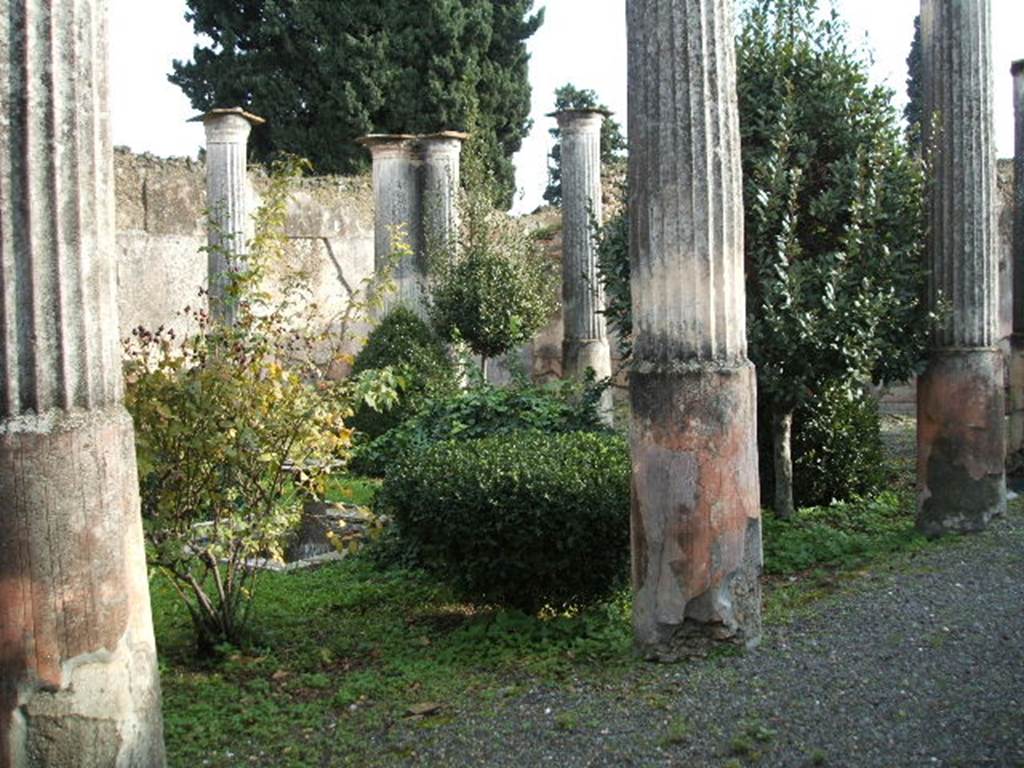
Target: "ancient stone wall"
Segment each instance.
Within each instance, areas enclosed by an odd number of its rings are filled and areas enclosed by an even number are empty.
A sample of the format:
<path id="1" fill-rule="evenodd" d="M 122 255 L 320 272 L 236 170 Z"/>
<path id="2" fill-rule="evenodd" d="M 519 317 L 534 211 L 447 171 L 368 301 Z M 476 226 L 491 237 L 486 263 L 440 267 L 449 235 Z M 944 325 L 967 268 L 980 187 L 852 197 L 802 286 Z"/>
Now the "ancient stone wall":
<path id="1" fill-rule="evenodd" d="M 164 324 L 181 328 L 180 310 L 201 300 L 198 293 L 207 282 L 205 169 L 201 163 L 186 159 L 164 159 L 118 150 L 115 157 L 119 311 L 122 337 L 139 325 L 154 328 Z M 311 295 L 328 316 L 343 312 L 350 296 L 372 272 L 374 260 L 373 198 L 369 176 L 309 178 L 299 182 L 292 197 L 285 227 L 289 242 L 289 267 L 299 267 L 310 276 Z M 255 169 L 248 174 L 254 209 L 259 206 L 259 191 L 267 182 L 261 170 Z"/>

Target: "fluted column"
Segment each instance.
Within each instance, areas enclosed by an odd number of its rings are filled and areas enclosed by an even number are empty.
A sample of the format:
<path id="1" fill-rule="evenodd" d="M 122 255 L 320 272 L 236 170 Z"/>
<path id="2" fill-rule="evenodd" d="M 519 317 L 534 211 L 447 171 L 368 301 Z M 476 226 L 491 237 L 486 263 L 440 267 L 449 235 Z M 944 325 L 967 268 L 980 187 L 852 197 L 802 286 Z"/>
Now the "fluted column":
<path id="1" fill-rule="evenodd" d="M 1003 359 L 997 345 L 997 262 L 994 244 L 995 155 L 992 134 L 992 83 L 989 0 L 923 0 L 921 7 L 924 103 L 923 144 L 932 174 L 928 203 L 929 229 L 927 247 L 930 270 L 929 295 L 933 307 L 947 307 L 932 336 L 928 366 L 918 383 L 918 528 L 927 535 L 980 530 L 1005 507 Z"/>
<path id="2" fill-rule="evenodd" d="M 1008 458 L 1007 465 L 1024 466 L 1024 60 L 1017 60 L 1011 66 L 1015 123 L 1015 141 L 1012 252 L 1011 262 L 1013 299 L 1013 326 L 1011 338 L 1010 369 L 1010 415 L 1007 450 Z"/>
<path id="3" fill-rule="evenodd" d="M 263 124 L 264 120 L 239 108 L 213 110 L 200 118 L 204 125 L 206 137 L 206 161 L 207 203 L 210 220 L 208 226 L 208 280 L 211 315 L 215 320 L 229 324 L 235 320 L 235 302 L 225 295 L 228 273 L 238 268 L 248 251 L 250 220 L 247 189 L 247 146 L 252 127 Z"/>
<path id="4" fill-rule="evenodd" d="M 629 55 L 629 196 L 635 364 L 631 376 L 633 479 L 632 535 L 635 631 L 638 649 L 649 658 L 673 659 L 702 649 L 718 640 L 751 645 L 760 637 L 761 530 L 755 430 L 756 384 L 753 365 L 747 360 L 743 266 L 743 214 L 732 0 L 627 0 Z"/>
<path id="5" fill-rule="evenodd" d="M 422 162 L 416 137 L 403 135 L 370 135 L 358 140 L 371 151 L 375 210 L 375 267 L 379 271 L 391 264 L 396 289 L 384 297 L 385 311 L 400 303 L 422 313 L 424 309 L 423 294 L 426 272 L 423 256 L 423 236 L 422 203 L 420 192 L 420 174 Z M 405 253 L 394 264 L 396 242 L 400 239 L 406 247 Z"/>
<path id="6" fill-rule="evenodd" d="M 108 106 L 106 1 L 102 0 L 7 0 L 0 16 L 0 284 L 0 768 L 98 768 L 163 766 L 164 762 L 159 687 L 140 514 L 132 421 L 123 407 L 116 297 L 113 167 Z"/>
<path id="7" fill-rule="evenodd" d="M 601 144 L 601 127 L 607 112 L 596 110 L 566 110 L 556 113 L 560 131 L 563 239 L 562 269 L 563 283 L 563 376 L 581 378 L 590 367 L 600 380 L 611 377 L 611 354 L 606 329 L 604 291 L 598 276 L 596 247 L 592 225 L 602 223 Z M 611 391 L 606 389 L 601 409 L 606 420 L 610 422 L 612 413 Z"/>
<path id="8" fill-rule="evenodd" d="M 421 209 L 423 220 L 424 247 L 427 252 L 446 249 L 456 235 L 459 221 L 458 208 L 458 198 L 460 186 L 460 170 L 462 146 L 468 136 L 464 133 L 451 131 L 419 137 L 418 143 L 422 166 L 422 192 Z"/>

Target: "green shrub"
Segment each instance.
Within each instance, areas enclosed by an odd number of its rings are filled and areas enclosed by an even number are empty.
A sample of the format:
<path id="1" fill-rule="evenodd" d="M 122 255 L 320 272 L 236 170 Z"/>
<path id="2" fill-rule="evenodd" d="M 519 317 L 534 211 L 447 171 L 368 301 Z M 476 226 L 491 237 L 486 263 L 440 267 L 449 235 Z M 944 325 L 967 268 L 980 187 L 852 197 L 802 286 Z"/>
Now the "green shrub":
<path id="1" fill-rule="evenodd" d="M 395 518 L 402 536 L 414 544 L 423 560 L 469 599 L 535 611 L 547 605 L 558 608 L 587 603 L 608 594 L 625 576 L 629 549 L 630 461 L 626 441 L 618 435 L 587 433 L 551 434 L 524 432 L 466 441 L 449 441 L 436 444 L 407 458 L 387 476 L 378 498 L 378 510 Z"/>
<path id="2" fill-rule="evenodd" d="M 372 439 L 382 435 L 416 413 L 428 397 L 437 393 L 450 393 L 456 390 L 458 383 L 454 368 L 441 341 L 426 322 L 409 309 L 400 305 L 389 312 L 369 336 L 366 344 L 355 359 L 352 372 L 354 376 L 368 370 L 393 368 L 402 384 L 397 404 L 387 410 L 379 411 L 367 406 L 360 409 L 351 422 L 352 426 Z"/>
<path id="3" fill-rule="evenodd" d="M 885 485 L 890 472 L 881 437 L 878 403 L 858 389 L 851 391 L 839 386 L 834 386 L 812 396 L 796 410 L 793 420 L 792 445 L 794 480 L 794 500 L 797 508 L 820 506 L 876 493 Z M 771 416 L 759 392 L 758 433 L 762 499 L 771 500 L 774 494 L 774 474 L 771 435 Z"/>
<path id="4" fill-rule="evenodd" d="M 797 502 L 805 506 L 815 506 L 875 493 L 884 485 L 888 474 L 880 428 L 880 420 L 877 401 L 858 390 L 850 391 L 843 388 L 833 388 L 798 409 L 795 415 L 793 450 L 794 470 L 794 491 Z"/>
<path id="5" fill-rule="evenodd" d="M 447 440 L 465 440 L 529 430 L 551 433 L 582 431 L 602 431 L 606 429 L 599 417 L 597 407 L 602 391 L 600 387 L 567 381 L 538 386 L 521 384 L 500 388 L 484 383 L 467 390 L 437 395 L 423 406 L 422 410 L 396 428 L 358 449 L 352 465 L 354 470 L 363 474 L 380 477 L 405 456 L 435 443 Z"/>

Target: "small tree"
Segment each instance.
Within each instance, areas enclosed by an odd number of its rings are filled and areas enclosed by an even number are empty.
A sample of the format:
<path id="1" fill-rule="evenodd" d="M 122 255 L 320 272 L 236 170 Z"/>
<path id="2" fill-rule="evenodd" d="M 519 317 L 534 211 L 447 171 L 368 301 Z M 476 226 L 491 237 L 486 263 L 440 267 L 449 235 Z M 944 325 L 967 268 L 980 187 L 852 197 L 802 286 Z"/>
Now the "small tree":
<path id="1" fill-rule="evenodd" d="M 359 399 L 394 400 L 387 374 L 355 381 L 337 382 L 326 375 L 334 359 L 327 336 L 336 337 L 339 329 L 317 330 L 316 310 L 298 277 L 286 280 L 276 301 L 260 289 L 268 266 L 282 256 L 284 219 L 289 183 L 304 166 L 287 161 L 275 172 L 256 221 L 256 235 L 240 268 L 227 272 L 227 299 L 235 304 L 236 322 L 230 326 L 212 322 L 204 309 L 184 308 L 190 331 L 182 336 L 169 329 L 136 329 L 126 345 L 126 405 L 135 420 L 143 514 L 149 565 L 167 578 L 189 611 L 200 649 L 244 641 L 251 616 L 252 597 L 260 573 L 251 561 L 279 553 L 283 535 L 296 520 L 305 499 L 320 496 L 328 475 L 348 459 L 352 433 L 346 422 Z"/>
<path id="2" fill-rule="evenodd" d="M 599 103 L 596 92 L 588 89 L 578 90 L 571 82 L 555 90 L 555 111 L 572 110 L 598 109 L 607 111 L 607 107 Z M 551 205 L 558 206 L 561 202 L 561 133 L 559 127 L 548 130 L 555 142 L 549 154 L 548 167 L 548 183 L 542 199 Z M 622 158 L 627 146 L 626 139 L 622 134 L 620 125 L 612 116 L 606 116 L 602 122 L 601 139 L 601 163 L 605 165 Z"/>
<path id="3" fill-rule="evenodd" d="M 830 386 L 868 380 L 895 381 L 908 379 L 922 354 L 930 318 L 920 299 L 922 280 L 922 176 L 919 166 L 906 152 L 889 90 L 869 86 L 866 61 L 847 47 L 844 25 L 834 15 L 821 21 L 816 0 L 757 0 L 748 7 L 737 48 L 746 212 L 746 249 L 749 340 L 763 400 L 771 412 L 775 478 L 775 510 L 784 517 L 793 511 L 791 434 L 794 409 Z"/>
<path id="4" fill-rule="evenodd" d="M 553 287 L 556 283 L 553 266 L 544 256 L 537 240 L 517 221 L 495 206 L 498 199 L 493 178 L 471 146 L 467 154 L 465 187 L 461 195 L 459 233 L 451 242 L 429 245 L 432 281 L 429 315 L 440 335 L 452 342 L 463 342 L 481 358 L 481 370 L 485 376 L 488 359 L 502 354 L 527 341 L 546 323 L 557 306 Z"/>

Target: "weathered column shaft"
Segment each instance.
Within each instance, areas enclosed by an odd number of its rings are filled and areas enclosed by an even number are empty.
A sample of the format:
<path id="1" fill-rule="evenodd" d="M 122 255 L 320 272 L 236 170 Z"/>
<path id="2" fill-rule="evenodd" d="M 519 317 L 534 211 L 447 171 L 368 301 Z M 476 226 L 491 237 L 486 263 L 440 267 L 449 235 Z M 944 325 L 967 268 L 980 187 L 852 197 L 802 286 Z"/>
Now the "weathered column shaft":
<path id="1" fill-rule="evenodd" d="M 1015 127 L 1014 162 L 1014 196 L 1012 261 L 1013 279 L 1013 335 L 1024 337 L 1024 60 L 1014 61 L 1011 67 Z"/>
<path id="2" fill-rule="evenodd" d="M 997 263 L 994 244 L 995 155 L 992 134 L 992 84 L 989 0 L 922 0 L 921 17 L 924 99 L 923 142 L 933 173 L 928 202 L 929 298 L 934 308 L 944 302 L 948 309 L 933 333 L 928 369 L 918 381 L 918 526 L 925 534 L 978 530 L 1005 507 L 1003 361 L 997 345 Z"/>
<path id="3" fill-rule="evenodd" d="M 563 307 L 564 329 L 563 352 L 563 376 L 580 378 L 590 367 L 599 379 L 611 376 L 611 356 L 606 327 L 604 293 L 598 274 L 596 245 L 592 225 L 602 223 L 601 130 L 605 112 L 568 110 L 557 113 L 561 137 L 561 165 L 563 244 Z M 611 394 L 608 390 L 604 410 L 610 416 Z"/>
<path id="4" fill-rule="evenodd" d="M 421 162 L 415 137 L 396 135 L 371 135 L 360 140 L 372 154 L 373 182 L 375 206 L 375 266 L 378 272 L 391 264 L 396 289 L 385 297 L 385 312 L 400 302 L 420 313 L 424 310 L 422 291 L 426 277 L 423 250 L 422 202 L 420 192 L 420 178 Z M 409 251 L 394 264 L 396 238 L 400 238 Z"/>
<path id="5" fill-rule="evenodd" d="M 422 164 L 422 192 L 421 211 L 423 218 L 424 247 L 427 253 L 446 250 L 457 235 L 459 220 L 459 204 L 461 149 L 467 135 L 453 131 L 419 137 L 419 148 Z"/>
<path id="6" fill-rule="evenodd" d="M 250 221 L 247 188 L 247 148 L 252 126 L 264 121 L 237 108 L 214 110 L 202 117 L 206 135 L 206 159 L 207 205 L 209 210 L 208 237 L 208 274 L 211 315 L 220 322 L 233 323 L 235 318 L 234 302 L 225 296 L 229 271 L 238 269 L 241 261 L 248 252 Z"/>
<path id="7" fill-rule="evenodd" d="M 123 408 L 117 314 L 112 151 L 108 107 L 106 3 L 102 0 L 8 0 L 0 20 L 0 296 L 0 768 L 151 766 L 164 765 L 158 678 L 139 505 L 132 421 Z"/>
<path id="8" fill-rule="evenodd" d="M 1020 467 L 1024 462 L 1024 59 L 1013 63 L 1011 68 L 1015 122 L 1015 142 L 1012 249 L 1011 268 L 1012 274 L 1013 326 L 1012 330 L 1009 379 L 1010 415 L 1007 450 L 1009 463 Z"/>
<path id="9" fill-rule="evenodd" d="M 712 641 L 755 643 L 760 634 L 761 529 L 755 429 L 756 385 L 753 367 L 746 356 L 743 262 L 743 214 L 732 0 L 627 0 L 629 51 L 629 181 L 635 366 L 630 377 L 632 409 L 634 618 L 638 648 L 649 657 L 670 659 L 698 650 Z"/>

